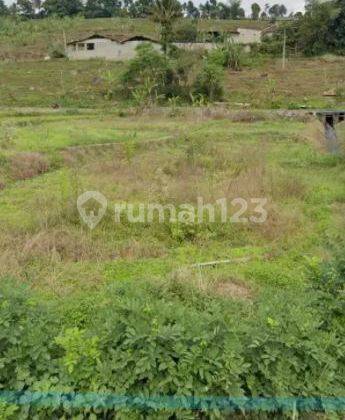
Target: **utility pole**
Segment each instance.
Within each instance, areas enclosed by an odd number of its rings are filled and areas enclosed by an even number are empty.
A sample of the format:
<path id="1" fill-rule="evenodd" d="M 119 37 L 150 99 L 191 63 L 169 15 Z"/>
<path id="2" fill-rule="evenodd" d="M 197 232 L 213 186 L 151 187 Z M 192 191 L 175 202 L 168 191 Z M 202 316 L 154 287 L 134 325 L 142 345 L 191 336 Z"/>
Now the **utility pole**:
<path id="1" fill-rule="evenodd" d="M 63 40 L 64 47 L 64 51 L 66 54 L 67 46 L 67 40 L 65 31 L 63 28 L 62 32 Z"/>
<path id="2" fill-rule="evenodd" d="M 286 64 L 286 40 L 287 42 L 286 37 L 286 29 L 284 29 L 283 47 L 283 53 L 282 66 L 283 70 L 285 70 Z"/>

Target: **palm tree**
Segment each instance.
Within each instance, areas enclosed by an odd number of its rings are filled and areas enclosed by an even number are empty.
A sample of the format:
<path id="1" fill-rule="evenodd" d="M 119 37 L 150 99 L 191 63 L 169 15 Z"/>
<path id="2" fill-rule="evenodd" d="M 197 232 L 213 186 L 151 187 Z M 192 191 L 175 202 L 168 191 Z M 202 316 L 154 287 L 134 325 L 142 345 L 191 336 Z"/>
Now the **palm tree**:
<path id="1" fill-rule="evenodd" d="M 182 11 L 181 4 L 176 0 L 156 0 L 152 11 L 153 13 L 153 20 L 159 23 L 161 28 L 161 40 L 165 54 L 167 51 L 169 42 L 171 42 L 172 35 L 173 31 L 173 25 L 174 21 L 182 15 Z"/>

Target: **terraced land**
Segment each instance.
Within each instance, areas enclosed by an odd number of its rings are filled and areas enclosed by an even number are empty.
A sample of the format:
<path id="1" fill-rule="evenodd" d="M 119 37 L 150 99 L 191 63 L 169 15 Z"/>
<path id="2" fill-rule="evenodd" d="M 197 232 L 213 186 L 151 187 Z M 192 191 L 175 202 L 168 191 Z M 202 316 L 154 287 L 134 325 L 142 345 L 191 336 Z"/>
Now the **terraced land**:
<path id="1" fill-rule="evenodd" d="M 228 119 L 214 119 L 203 116 L 197 119 L 182 115 L 173 117 L 157 115 L 119 117 L 116 113 L 47 111 L 30 113 L 3 112 L 1 116 L 1 194 L 0 214 L 1 222 L 1 254 L 0 275 L 14 276 L 32 287 L 60 296 L 86 288 L 97 288 L 106 283 L 127 280 L 140 282 L 152 277 L 164 279 L 184 270 L 187 282 L 199 281 L 200 271 L 190 266 L 197 263 L 247 257 L 246 262 L 207 267 L 202 270 L 202 283 L 210 293 L 217 293 L 219 285 L 235 284 L 246 289 L 254 296 L 267 287 L 279 288 L 307 282 L 306 271 L 311 258 L 324 258 L 327 253 L 322 244 L 339 235 L 345 198 L 343 161 L 340 157 L 327 154 L 310 142 L 306 134 L 309 123 L 284 119 L 235 122 Z M 240 197 L 249 201 L 246 220 L 254 216 L 255 206 L 250 199 L 267 198 L 267 221 L 263 223 L 221 223 L 217 214 L 215 223 L 208 221 L 195 226 L 187 223 L 141 223 L 115 222 L 113 208 L 116 203 L 147 204 L 152 203 L 171 204 L 178 207 L 184 204 L 197 205 L 198 197 L 202 197 L 204 202 L 216 205 L 216 201 L 223 198 L 227 200 L 229 215 L 233 216 L 242 206 L 231 201 Z M 108 200 L 108 211 L 96 229 L 90 231 L 79 216 L 76 205 L 77 197 L 85 191 L 100 191 Z"/>
<path id="2" fill-rule="evenodd" d="M 0 113 L 0 362 L 0 417 L 8 419 L 45 418 L 191 418 L 258 418 L 295 416 L 297 400 L 307 405 L 297 407 L 302 419 L 315 415 L 326 420 L 335 406 L 340 413 L 344 385 L 343 260 L 345 193 L 345 166 L 342 154 L 332 156 L 324 150 L 322 126 L 308 115 L 249 111 L 230 114 L 218 109 L 153 109 L 145 113 L 107 109 L 2 109 Z M 163 217 L 156 206 L 150 217 L 141 218 L 141 208 L 147 209 L 149 205 L 164 206 Z M 80 203 L 84 193 L 93 192 L 93 199 Z M 339 137 L 343 136 L 344 126 L 339 126 Z M 199 218 L 200 201 L 205 206 Z M 176 217 L 168 216 L 172 206 Z M 119 213 L 125 204 L 128 213 Z"/>

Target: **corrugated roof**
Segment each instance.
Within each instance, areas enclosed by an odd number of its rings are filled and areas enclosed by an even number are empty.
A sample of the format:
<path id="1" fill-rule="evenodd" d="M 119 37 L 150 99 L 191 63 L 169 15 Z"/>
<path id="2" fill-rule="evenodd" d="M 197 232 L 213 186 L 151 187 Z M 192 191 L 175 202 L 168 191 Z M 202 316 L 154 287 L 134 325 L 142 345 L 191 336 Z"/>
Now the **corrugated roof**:
<path id="1" fill-rule="evenodd" d="M 74 44 L 79 42 L 83 42 L 97 38 L 99 38 L 108 39 L 122 44 L 127 42 L 130 41 L 140 40 L 144 41 L 148 41 L 156 43 L 160 42 L 159 41 L 151 37 L 144 35 L 141 34 L 131 35 L 115 34 L 109 33 L 90 33 L 92 34 L 85 35 L 77 39 L 70 40 L 67 44 L 68 45 Z"/>
<path id="2" fill-rule="evenodd" d="M 268 27 L 261 31 L 262 35 L 268 34 L 270 33 L 274 33 L 278 28 L 279 27 L 275 24 L 273 25 L 272 25 Z"/>

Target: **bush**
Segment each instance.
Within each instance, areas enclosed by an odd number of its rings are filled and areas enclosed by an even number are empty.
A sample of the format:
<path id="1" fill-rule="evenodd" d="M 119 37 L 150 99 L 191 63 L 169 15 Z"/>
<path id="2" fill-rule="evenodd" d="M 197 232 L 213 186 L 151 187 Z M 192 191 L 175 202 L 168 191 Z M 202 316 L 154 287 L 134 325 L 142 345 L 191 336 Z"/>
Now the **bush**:
<path id="1" fill-rule="evenodd" d="M 168 58 L 154 49 L 152 45 L 145 43 L 137 47 L 137 55 L 134 59 L 130 60 L 127 68 L 121 78 L 124 92 L 127 97 L 131 97 L 134 91 L 138 91 L 138 89 L 142 89 L 145 84 L 152 84 L 152 87 L 147 91 L 146 96 L 155 97 L 165 93 L 166 87 L 172 76 L 172 72 Z"/>
<path id="2" fill-rule="evenodd" d="M 194 85 L 194 94 L 202 95 L 212 101 L 218 100 L 222 99 L 223 95 L 223 72 L 222 68 L 218 65 L 207 60 L 204 60 L 203 66 L 201 71 L 197 77 L 196 81 Z"/>
<path id="3" fill-rule="evenodd" d="M 201 58 L 198 54 L 185 51 L 174 51 L 173 55 L 165 56 L 157 51 L 149 44 L 143 44 L 137 48 L 137 56 L 129 62 L 127 69 L 121 77 L 122 89 L 125 96 L 132 99 L 136 105 L 148 105 L 162 99 L 167 100 L 173 97 L 178 97 L 183 100 L 190 101 L 192 95 L 202 95 L 209 100 L 216 100 L 222 98 L 222 69 L 214 64 L 204 60 L 201 72 L 197 69 L 200 66 Z"/>
<path id="4" fill-rule="evenodd" d="M 344 314 L 344 293 L 345 259 L 342 253 L 336 260 L 313 272 L 311 286 L 287 286 L 283 288 L 267 290 L 252 302 L 240 302 L 210 295 L 190 284 L 177 279 L 150 281 L 125 280 L 109 286 L 92 297 L 81 295 L 64 301 L 39 303 L 44 298 L 10 281 L 0 281 L 0 381 L 2 389 L 17 391 L 1 396 L 10 406 L 0 405 L 0 414 L 15 418 L 57 418 L 77 416 L 95 418 L 113 417 L 115 409 L 111 394 L 127 396 L 117 400 L 116 416 L 120 418 L 143 415 L 153 418 L 161 413 L 163 417 L 182 414 L 179 403 L 203 404 L 197 412 L 189 411 L 189 418 L 198 418 L 205 412 L 218 414 L 216 399 L 202 400 L 202 397 L 241 397 L 274 396 L 299 397 L 342 396 L 345 383 Z M 144 399 L 154 396 L 163 397 L 149 403 Z M 172 406 L 169 397 L 185 397 L 183 401 L 174 400 Z M 44 393 L 31 400 L 33 391 Z M 279 403 L 270 409 L 280 412 Z M 168 408 L 162 411 L 161 402 L 168 404 Z"/>
<path id="5" fill-rule="evenodd" d="M 243 54 L 243 47 L 239 44 L 237 44 L 230 39 L 226 39 L 224 43 L 219 45 L 216 49 L 210 51 L 208 55 L 208 61 L 217 65 L 237 71 L 241 70 L 243 63 L 244 59 Z"/>
<path id="6" fill-rule="evenodd" d="M 188 21 L 184 20 L 179 22 L 180 23 L 175 26 L 175 28 L 173 36 L 175 42 L 196 42 L 198 37 L 198 35 L 197 24 L 191 21 Z"/>
<path id="7" fill-rule="evenodd" d="M 57 44 L 55 43 L 56 44 L 52 44 L 49 46 L 48 53 L 49 57 L 53 59 L 66 58 L 66 54 L 65 49 L 63 45 L 58 43 Z"/>

